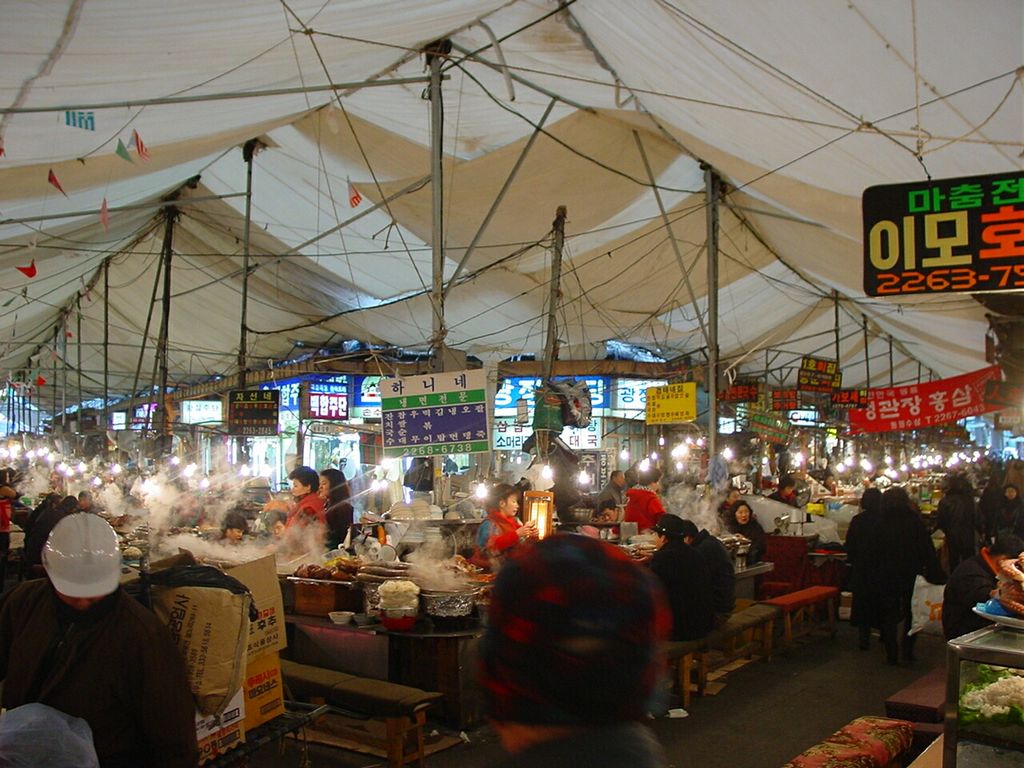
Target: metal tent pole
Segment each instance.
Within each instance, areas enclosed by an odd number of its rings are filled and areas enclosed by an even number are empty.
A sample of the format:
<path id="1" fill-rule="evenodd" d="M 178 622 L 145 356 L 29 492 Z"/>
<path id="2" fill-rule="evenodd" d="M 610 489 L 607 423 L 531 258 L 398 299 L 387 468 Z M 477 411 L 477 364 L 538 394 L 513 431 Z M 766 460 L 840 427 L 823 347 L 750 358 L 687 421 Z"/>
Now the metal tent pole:
<path id="1" fill-rule="evenodd" d="M 866 373 L 865 375 L 866 387 L 870 389 L 871 385 L 870 363 L 869 350 L 868 321 L 866 315 L 862 313 L 862 324 L 865 352 L 864 351 Z"/>
<path id="2" fill-rule="evenodd" d="M 444 58 L 451 48 L 450 40 L 439 40 L 424 48 L 430 72 L 429 96 L 430 110 L 432 233 L 431 245 L 432 253 L 432 286 L 431 290 L 432 326 L 431 348 L 435 363 L 435 370 L 443 370 L 445 325 L 444 318 L 444 302 L 443 203 L 443 165 L 442 161 L 443 145 L 443 105 L 441 68 Z"/>
<path id="3" fill-rule="evenodd" d="M 544 371 L 544 382 L 551 378 L 553 372 L 554 362 L 558 355 L 557 319 L 556 314 L 560 289 L 561 264 L 564 239 L 564 228 L 567 211 L 566 206 L 558 206 L 556 210 L 556 216 L 552 226 L 554 233 L 554 239 L 552 251 L 551 277 L 549 284 L 549 293 Z"/>
<path id="4" fill-rule="evenodd" d="M 108 402 L 109 398 L 109 310 L 110 306 L 109 283 L 110 259 L 109 257 L 104 264 L 104 299 L 103 322 L 103 426 L 104 433 L 108 428 L 109 424 Z"/>
<path id="5" fill-rule="evenodd" d="M 168 350 L 171 297 L 171 274 L 173 251 L 173 224 L 178 214 L 177 209 L 170 208 L 168 212 L 168 225 L 165 232 L 164 249 L 164 269 L 161 323 L 158 344 L 158 355 L 160 362 L 160 387 L 157 405 L 161 412 L 160 441 L 165 453 L 169 446 L 169 440 L 170 420 L 166 405 L 168 394 L 169 373 Z"/>
<path id="6" fill-rule="evenodd" d="M 704 164 L 707 223 L 707 266 L 708 298 L 707 302 L 708 372 L 707 388 L 709 404 L 708 433 L 708 457 L 717 456 L 717 411 L 719 351 L 718 344 L 718 212 L 719 180 L 712 167 Z"/>

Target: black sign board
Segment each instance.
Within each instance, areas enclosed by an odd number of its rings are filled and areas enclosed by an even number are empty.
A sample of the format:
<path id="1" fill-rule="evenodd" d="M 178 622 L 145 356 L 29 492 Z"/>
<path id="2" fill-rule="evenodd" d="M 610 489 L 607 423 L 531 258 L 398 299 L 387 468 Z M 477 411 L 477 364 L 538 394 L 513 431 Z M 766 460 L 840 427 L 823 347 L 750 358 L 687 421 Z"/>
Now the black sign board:
<path id="1" fill-rule="evenodd" d="M 797 389 L 801 391 L 812 392 L 830 393 L 842 387 L 842 375 L 838 370 L 837 362 L 833 360 L 810 357 L 802 357 L 801 366 L 798 372 Z"/>
<path id="2" fill-rule="evenodd" d="M 870 187 L 863 192 L 864 290 L 870 296 L 922 293 L 1002 291 L 1024 288 L 1024 171 L 1009 171 L 1003 173 Z"/>
<path id="3" fill-rule="evenodd" d="M 831 403 L 832 407 L 837 409 L 848 408 L 857 408 L 868 407 L 869 404 L 868 389 L 839 389 L 831 393 Z"/>
<path id="4" fill-rule="evenodd" d="M 793 410 L 798 409 L 800 405 L 800 398 L 798 390 L 794 389 L 771 390 L 771 410 L 775 411 L 786 412 Z"/>
<path id="5" fill-rule="evenodd" d="M 756 381 L 737 381 L 722 392 L 718 394 L 718 400 L 722 402 L 758 402 L 760 395 L 759 383 Z"/>
<path id="6" fill-rule="evenodd" d="M 238 436 L 277 436 L 279 427 L 280 389 L 267 389 L 265 390 L 231 390 L 228 395 L 228 434 Z"/>

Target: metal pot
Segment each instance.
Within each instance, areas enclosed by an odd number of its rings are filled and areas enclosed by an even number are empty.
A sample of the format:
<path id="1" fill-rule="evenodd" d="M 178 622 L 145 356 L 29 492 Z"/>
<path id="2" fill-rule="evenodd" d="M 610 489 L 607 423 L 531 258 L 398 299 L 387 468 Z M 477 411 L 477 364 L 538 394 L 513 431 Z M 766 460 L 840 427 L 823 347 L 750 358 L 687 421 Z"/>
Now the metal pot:
<path id="1" fill-rule="evenodd" d="M 425 612 L 430 615 L 440 617 L 452 617 L 465 616 L 471 613 L 475 604 L 476 590 L 443 591 L 421 590 L 420 596 L 422 605 Z"/>

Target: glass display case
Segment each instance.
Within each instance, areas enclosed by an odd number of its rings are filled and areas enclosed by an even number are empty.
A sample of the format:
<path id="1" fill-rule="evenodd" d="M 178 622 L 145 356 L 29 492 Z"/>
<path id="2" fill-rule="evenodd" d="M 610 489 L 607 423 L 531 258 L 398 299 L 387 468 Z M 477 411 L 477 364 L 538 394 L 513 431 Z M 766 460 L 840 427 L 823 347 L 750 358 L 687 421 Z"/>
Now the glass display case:
<path id="1" fill-rule="evenodd" d="M 1024 630 L 1002 625 L 993 625 L 952 640 L 947 644 L 947 688 L 944 739 L 943 768 L 978 768 L 982 766 L 999 766 L 1003 768 L 1024 768 Z"/>

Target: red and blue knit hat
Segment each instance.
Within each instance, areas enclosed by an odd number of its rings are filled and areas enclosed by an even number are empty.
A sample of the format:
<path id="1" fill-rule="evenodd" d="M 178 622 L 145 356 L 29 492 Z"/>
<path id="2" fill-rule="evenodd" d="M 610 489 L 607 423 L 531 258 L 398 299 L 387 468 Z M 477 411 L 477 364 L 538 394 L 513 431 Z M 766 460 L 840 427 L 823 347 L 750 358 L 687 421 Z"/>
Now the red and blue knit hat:
<path id="1" fill-rule="evenodd" d="M 615 547 L 584 536 L 557 535 L 521 549 L 503 565 L 495 584 L 489 608 L 489 625 L 479 647 L 479 672 L 489 715 L 499 721 L 569 725 L 601 725 L 643 718 L 664 663 L 658 648 L 668 634 L 671 621 L 660 586 L 650 572 Z"/>

